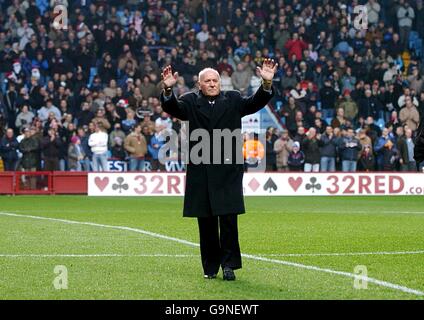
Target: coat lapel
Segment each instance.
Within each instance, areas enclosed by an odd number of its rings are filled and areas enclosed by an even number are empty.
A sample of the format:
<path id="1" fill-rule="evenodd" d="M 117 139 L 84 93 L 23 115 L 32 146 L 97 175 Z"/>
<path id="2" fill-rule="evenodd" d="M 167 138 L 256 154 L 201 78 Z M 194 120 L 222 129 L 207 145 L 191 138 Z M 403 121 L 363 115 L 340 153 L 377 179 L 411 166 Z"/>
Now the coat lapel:
<path id="1" fill-rule="evenodd" d="M 226 110 L 226 99 L 222 91 L 215 101 L 215 105 L 211 106 L 208 99 L 200 91 L 197 98 L 197 105 L 199 112 L 209 119 L 209 129 L 213 129 L 219 120 L 224 114 Z"/>
<path id="2" fill-rule="evenodd" d="M 220 119 L 224 114 L 227 109 L 227 106 L 226 99 L 223 93 L 221 92 L 219 97 L 215 100 L 215 104 L 213 108 L 211 120 L 211 122 L 210 124 L 213 129 Z"/>
<path id="3" fill-rule="evenodd" d="M 211 106 L 210 106 L 208 101 L 206 97 L 200 92 L 198 94 L 197 101 L 197 105 L 199 112 L 207 118 L 210 119 L 212 114 Z"/>

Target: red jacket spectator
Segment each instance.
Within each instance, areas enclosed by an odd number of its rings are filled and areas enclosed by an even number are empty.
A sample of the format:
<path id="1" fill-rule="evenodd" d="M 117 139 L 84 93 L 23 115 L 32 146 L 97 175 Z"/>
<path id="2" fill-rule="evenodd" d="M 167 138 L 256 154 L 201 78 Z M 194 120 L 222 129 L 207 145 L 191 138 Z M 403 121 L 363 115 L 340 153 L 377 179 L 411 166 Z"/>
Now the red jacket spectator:
<path id="1" fill-rule="evenodd" d="M 304 41 L 303 40 L 298 38 L 298 34 L 294 32 L 293 37 L 293 39 L 288 40 L 285 45 L 285 47 L 288 51 L 288 54 L 289 60 L 294 54 L 299 62 L 302 58 L 302 54 L 304 50 L 308 48 L 308 44 Z"/>

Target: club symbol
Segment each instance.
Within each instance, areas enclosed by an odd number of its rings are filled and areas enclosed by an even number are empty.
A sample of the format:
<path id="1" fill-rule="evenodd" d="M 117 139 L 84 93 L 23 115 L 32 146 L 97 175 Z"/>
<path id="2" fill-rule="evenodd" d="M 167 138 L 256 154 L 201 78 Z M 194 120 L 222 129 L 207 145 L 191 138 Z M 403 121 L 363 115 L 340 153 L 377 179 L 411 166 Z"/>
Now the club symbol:
<path id="1" fill-rule="evenodd" d="M 317 178 L 315 177 L 313 177 L 310 179 L 310 183 L 306 184 L 305 188 L 307 189 L 305 190 L 311 190 L 312 188 L 312 193 L 316 192 L 314 191 L 316 190 L 320 190 L 321 188 L 321 184 L 317 183 Z"/>
<path id="2" fill-rule="evenodd" d="M 122 193 L 122 190 L 128 190 L 129 188 L 128 184 L 126 183 L 124 183 L 124 178 L 122 177 L 118 177 L 117 179 L 117 183 L 116 183 L 112 185 L 112 188 L 115 192 L 115 190 L 119 190 L 119 193 Z"/>

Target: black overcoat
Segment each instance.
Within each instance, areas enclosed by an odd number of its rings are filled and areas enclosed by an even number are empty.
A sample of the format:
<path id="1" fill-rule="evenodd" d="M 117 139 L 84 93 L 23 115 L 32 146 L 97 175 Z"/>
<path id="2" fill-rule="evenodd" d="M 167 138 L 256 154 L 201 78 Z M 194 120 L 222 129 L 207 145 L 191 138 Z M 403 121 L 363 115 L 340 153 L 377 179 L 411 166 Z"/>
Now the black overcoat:
<path id="1" fill-rule="evenodd" d="M 231 163 L 216 164 L 212 162 L 213 152 L 211 152 L 211 164 L 193 164 L 190 160 L 187 165 L 186 184 L 183 213 L 185 217 L 206 217 L 212 215 L 241 214 L 245 212 L 242 183 L 244 171 L 243 164 L 236 163 L 236 153 L 243 153 L 241 148 L 234 149 Z M 178 119 L 189 122 L 189 135 L 196 129 L 205 129 L 212 135 L 213 129 L 228 129 L 233 131 L 241 128 L 241 118 L 247 115 L 255 113 L 266 105 L 272 97 L 274 92 L 265 91 L 261 86 L 255 94 L 247 98 L 242 97 L 239 91 L 221 92 L 215 101 L 214 105 L 210 104 L 208 99 L 200 92 L 189 92 L 177 98 L 173 95 L 166 100 L 162 93 L 161 99 L 163 110 Z M 190 152 L 195 143 L 190 142 L 189 147 Z M 211 144 L 214 139 L 210 137 Z M 236 145 L 233 139 L 233 146 Z"/>

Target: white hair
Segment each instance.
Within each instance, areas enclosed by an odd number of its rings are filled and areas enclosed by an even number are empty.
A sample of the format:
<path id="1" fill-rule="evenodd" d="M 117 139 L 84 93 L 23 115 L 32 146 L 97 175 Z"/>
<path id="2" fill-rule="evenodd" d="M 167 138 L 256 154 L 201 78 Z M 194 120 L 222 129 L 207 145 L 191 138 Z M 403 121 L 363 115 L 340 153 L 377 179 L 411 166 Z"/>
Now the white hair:
<path id="1" fill-rule="evenodd" d="M 211 71 L 217 74 L 220 81 L 221 79 L 219 72 L 215 69 L 211 68 L 206 68 L 202 70 L 201 70 L 198 75 L 198 80 L 200 81 L 201 79 L 204 74 Z"/>

